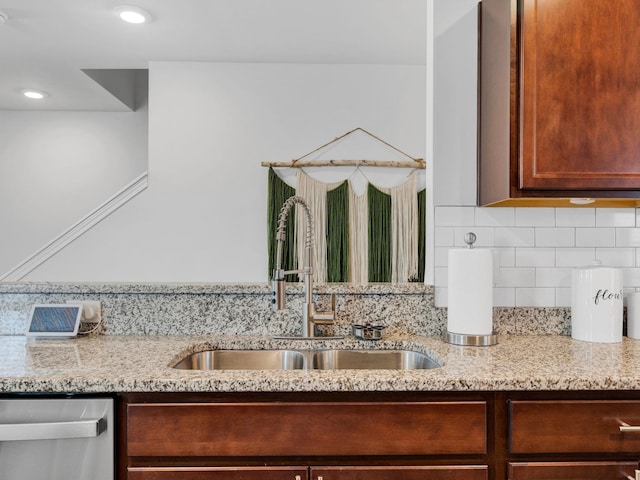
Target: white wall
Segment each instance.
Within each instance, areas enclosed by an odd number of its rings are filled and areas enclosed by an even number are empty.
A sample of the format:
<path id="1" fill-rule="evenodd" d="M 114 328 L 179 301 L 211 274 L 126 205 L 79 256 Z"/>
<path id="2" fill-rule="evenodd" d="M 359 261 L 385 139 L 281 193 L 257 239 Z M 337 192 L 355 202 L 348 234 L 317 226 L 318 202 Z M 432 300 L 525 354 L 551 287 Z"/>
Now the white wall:
<path id="1" fill-rule="evenodd" d="M 356 127 L 361 127 L 416 157 L 425 157 L 425 66 L 238 64 L 180 63 L 158 63 L 150 64 L 149 107 L 149 188 L 30 274 L 26 280 L 71 281 L 208 282 L 259 282 L 267 280 L 266 235 L 266 191 L 267 169 L 260 166 L 260 161 L 285 161 L 299 156 Z"/>
<path id="2" fill-rule="evenodd" d="M 477 246 L 491 248 L 494 255 L 494 306 L 570 306 L 571 270 L 577 266 L 587 265 L 598 258 L 606 265 L 622 268 L 626 291 L 640 288 L 640 217 L 635 209 L 553 208 L 476 208 L 476 193 L 477 5 L 475 0 L 435 0 L 434 42 L 434 161 L 435 247 L 434 253 L 436 305 L 447 306 L 447 253 L 449 249 L 462 247 L 464 233 L 474 231 L 478 236 Z"/>
<path id="3" fill-rule="evenodd" d="M 146 107 L 134 113 L 30 111 L 0 111 L 0 222 L 2 234 L 0 241 L 0 276 L 17 265 L 97 207 L 136 177 L 145 171 L 147 166 L 147 113 Z"/>

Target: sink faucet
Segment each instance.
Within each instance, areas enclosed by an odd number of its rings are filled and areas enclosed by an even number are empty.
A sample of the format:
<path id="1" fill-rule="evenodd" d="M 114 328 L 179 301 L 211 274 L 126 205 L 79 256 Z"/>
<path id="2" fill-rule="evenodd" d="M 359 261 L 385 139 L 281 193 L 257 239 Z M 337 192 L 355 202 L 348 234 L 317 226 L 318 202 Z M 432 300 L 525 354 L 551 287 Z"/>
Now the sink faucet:
<path id="1" fill-rule="evenodd" d="M 286 298 L 285 285 L 285 275 L 299 273 L 304 274 L 304 281 L 305 301 L 303 306 L 302 325 L 302 338 L 315 338 L 315 325 L 329 325 L 334 323 L 336 317 L 335 310 L 335 294 L 332 294 L 332 309 L 327 312 L 318 312 L 312 298 L 313 294 L 313 225 L 311 213 L 309 207 L 303 198 L 298 196 L 292 196 L 286 200 L 281 209 L 276 233 L 277 247 L 276 267 L 273 273 L 273 297 L 272 302 L 276 310 L 284 310 Z M 304 212 L 306 219 L 304 265 L 302 269 L 286 271 L 282 269 L 282 254 L 286 231 L 286 222 L 290 210 L 296 204 L 300 205 Z"/>

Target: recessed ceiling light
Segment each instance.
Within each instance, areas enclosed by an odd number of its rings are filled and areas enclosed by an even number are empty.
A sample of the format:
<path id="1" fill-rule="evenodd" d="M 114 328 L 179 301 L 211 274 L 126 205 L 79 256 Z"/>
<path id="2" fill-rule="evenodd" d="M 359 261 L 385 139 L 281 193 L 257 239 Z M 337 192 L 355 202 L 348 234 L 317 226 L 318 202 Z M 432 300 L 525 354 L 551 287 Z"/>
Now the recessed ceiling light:
<path id="1" fill-rule="evenodd" d="M 152 17 L 148 12 L 137 6 L 122 5 L 114 8 L 114 10 L 122 20 L 129 23 L 138 24 L 146 23 L 150 22 Z"/>
<path id="2" fill-rule="evenodd" d="M 32 89 L 25 89 L 20 92 L 26 97 L 32 99 L 38 99 L 36 100 L 42 99 L 48 96 L 48 93 L 40 90 Z"/>

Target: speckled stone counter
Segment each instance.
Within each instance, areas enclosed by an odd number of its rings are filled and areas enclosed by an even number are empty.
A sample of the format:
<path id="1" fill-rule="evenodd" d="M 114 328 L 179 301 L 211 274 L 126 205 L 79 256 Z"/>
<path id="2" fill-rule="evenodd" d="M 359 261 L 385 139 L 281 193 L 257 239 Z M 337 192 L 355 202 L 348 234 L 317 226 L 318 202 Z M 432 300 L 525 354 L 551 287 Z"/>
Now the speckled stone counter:
<path id="1" fill-rule="evenodd" d="M 22 336 L 0 336 L 0 392 L 242 392 L 335 391 L 480 391 L 513 390 L 640 390 L 640 340 L 625 339 L 621 344 L 601 344 L 576 341 L 567 336 L 556 335 L 534 336 L 502 336 L 498 345 L 490 347 L 463 347 L 446 344 L 437 336 L 390 335 L 377 344 L 348 338 L 341 340 L 277 340 L 264 336 L 102 336 L 63 340 L 29 340 Z M 385 370 L 297 371 L 193 371 L 172 369 L 171 365 L 192 352 L 215 348 L 301 348 L 373 348 L 404 348 L 428 354 L 443 366 L 432 370 L 397 371 Z"/>

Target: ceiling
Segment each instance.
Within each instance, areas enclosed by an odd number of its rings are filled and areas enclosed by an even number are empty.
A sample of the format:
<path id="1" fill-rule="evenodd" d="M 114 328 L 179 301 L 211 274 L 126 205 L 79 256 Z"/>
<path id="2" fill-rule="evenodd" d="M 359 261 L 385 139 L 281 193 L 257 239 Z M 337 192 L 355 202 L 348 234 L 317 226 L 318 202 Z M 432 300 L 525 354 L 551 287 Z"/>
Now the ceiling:
<path id="1" fill-rule="evenodd" d="M 0 26 L 0 110 L 75 110 L 120 111 L 129 108 L 93 79 L 114 78 L 114 73 L 132 69 L 147 69 L 150 61 L 383 64 L 424 65 L 426 61 L 426 0 L 131 0 L 0 0 L 0 10 L 10 18 Z M 150 11 L 154 21 L 145 25 L 133 25 L 122 22 L 113 11 L 114 7 L 124 3 L 136 5 Z M 50 93 L 44 101 L 38 102 L 24 98 L 20 93 L 22 88 L 37 88 Z M 96 70 L 114 70 L 106 75 L 96 75 Z M 94 74 L 89 76 L 82 70 L 91 70 Z"/>

